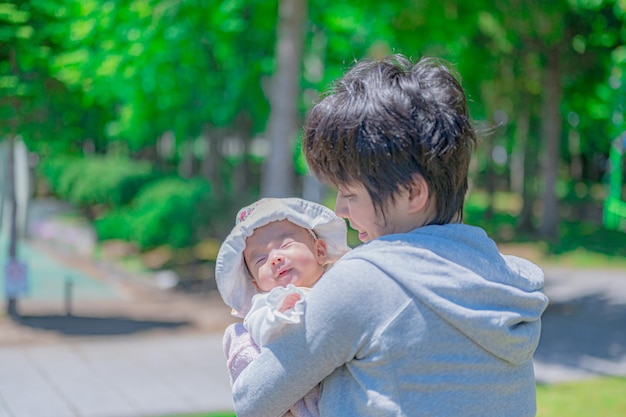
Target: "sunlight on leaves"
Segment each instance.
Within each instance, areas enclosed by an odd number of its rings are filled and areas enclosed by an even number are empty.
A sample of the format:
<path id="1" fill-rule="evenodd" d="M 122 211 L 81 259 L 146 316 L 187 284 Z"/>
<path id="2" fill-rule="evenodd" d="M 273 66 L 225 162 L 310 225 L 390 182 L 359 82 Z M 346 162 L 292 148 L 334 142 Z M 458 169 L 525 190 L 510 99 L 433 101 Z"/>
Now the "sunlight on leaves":
<path id="1" fill-rule="evenodd" d="M 0 20 L 5 20 L 11 23 L 15 24 L 24 23 L 28 21 L 30 16 L 29 12 L 18 10 L 15 5 L 10 3 L 0 3 Z"/>

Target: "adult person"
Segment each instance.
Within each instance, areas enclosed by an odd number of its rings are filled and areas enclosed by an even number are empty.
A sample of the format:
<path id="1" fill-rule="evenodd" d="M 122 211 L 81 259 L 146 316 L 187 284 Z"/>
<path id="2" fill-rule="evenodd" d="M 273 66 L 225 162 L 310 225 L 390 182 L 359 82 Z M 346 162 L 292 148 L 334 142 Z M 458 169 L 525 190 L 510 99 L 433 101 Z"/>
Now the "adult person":
<path id="1" fill-rule="evenodd" d="M 536 391 L 532 359 L 540 337 L 540 318 L 549 301 L 542 291 L 544 279 L 541 269 L 525 259 L 500 254 L 495 243 L 479 228 L 462 223 L 463 205 L 468 186 L 468 168 L 476 140 L 462 87 L 444 61 L 425 58 L 414 64 L 403 56 L 397 55 L 382 60 L 358 62 L 336 83 L 332 91 L 310 110 L 304 129 L 303 149 L 311 171 L 321 180 L 338 187 L 335 213 L 347 219 L 363 243 L 342 257 L 309 292 L 302 326 L 293 326 L 272 340 L 240 375 L 233 387 L 234 408 L 239 417 L 277 417 L 316 384 L 322 383 L 319 407 L 321 416 L 401 416 L 530 417 L 536 414 Z"/>

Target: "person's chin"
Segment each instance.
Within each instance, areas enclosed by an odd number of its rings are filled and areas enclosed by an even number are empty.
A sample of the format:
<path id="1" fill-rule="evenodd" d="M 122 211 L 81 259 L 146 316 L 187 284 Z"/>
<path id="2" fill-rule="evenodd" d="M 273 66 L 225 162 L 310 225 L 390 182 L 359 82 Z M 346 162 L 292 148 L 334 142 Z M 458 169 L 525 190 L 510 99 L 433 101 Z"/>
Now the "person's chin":
<path id="1" fill-rule="evenodd" d="M 293 286 L 298 286 L 298 281 L 297 276 L 295 276 L 291 273 L 287 273 L 281 280 L 281 286 L 286 286 L 290 284 L 295 285 Z"/>
<path id="2" fill-rule="evenodd" d="M 359 232 L 358 235 L 359 240 L 364 243 L 366 243 L 370 241 L 371 240 L 369 236 L 366 232 Z"/>

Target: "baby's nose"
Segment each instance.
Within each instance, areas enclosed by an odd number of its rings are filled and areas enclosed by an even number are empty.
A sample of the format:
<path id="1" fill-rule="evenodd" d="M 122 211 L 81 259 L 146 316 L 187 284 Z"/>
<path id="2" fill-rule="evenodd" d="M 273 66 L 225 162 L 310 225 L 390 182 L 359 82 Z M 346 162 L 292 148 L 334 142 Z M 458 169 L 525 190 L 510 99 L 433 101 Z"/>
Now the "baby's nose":
<path id="1" fill-rule="evenodd" d="M 274 266 L 278 264 L 283 262 L 284 258 L 282 255 L 274 255 L 271 260 L 271 265 Z"/>

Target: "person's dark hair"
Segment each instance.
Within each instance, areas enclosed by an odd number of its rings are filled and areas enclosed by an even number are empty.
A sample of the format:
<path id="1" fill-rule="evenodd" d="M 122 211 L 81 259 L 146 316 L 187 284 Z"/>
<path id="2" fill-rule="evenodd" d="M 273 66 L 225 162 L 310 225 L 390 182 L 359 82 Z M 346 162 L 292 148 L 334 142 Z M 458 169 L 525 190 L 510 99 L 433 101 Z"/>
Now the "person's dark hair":
<path id="1" fill-rule="evenodd" d="M 394 55 L 379 61 L 360 61 L 339 80 L 322 100 L 311 109 L 304 127 L 303 148 L 310 171 L 321 180 L 336 185 L 362 184 L 367 190 L 377 211 L 385 218 L 386 204 L 394 204 L 396 193 L 403 189 L 410 190 L 414 175 L 421 174 L 429 186 L 430 198 L 434 197 L 436 216 L 429 224 L 445 224 L 462 217 L 464 200 L 468 187 L 467 175 L 472 152 L 476 143 L 476 135 L 471 123 L 463 89 L 444 61 L 425 57 L 414 65 L 402 55 Z"/>

